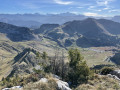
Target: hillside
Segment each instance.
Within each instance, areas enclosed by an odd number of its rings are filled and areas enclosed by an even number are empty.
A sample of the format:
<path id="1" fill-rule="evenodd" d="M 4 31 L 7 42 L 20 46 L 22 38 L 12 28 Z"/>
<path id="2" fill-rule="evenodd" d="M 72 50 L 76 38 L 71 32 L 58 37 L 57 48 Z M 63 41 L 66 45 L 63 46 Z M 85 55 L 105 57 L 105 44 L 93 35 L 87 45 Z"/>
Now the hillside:
<path id="1" fill-rule="evenodd" d="M 5 23 L 0 22 L 0 33 L 4 34 L 6 37 L 12 41 L 18 41 L 31 40 L 35 38 L 33 34 L 30 30 L 29 28 L 24 27 L 20 27 Z"/>
<path id="2" fill-rule="evenodd" d="M 50 31 L 59 26 L 59 24 L 44 24 L 40 26 L 41 27 L 33 31 L 35 34 L 40 34 L 40 33 L 44 34 Z"/>
<path id="3" fill-rule="evenodd" d="M 54 24 L 52 25 L 53 24 L 50 25 L 52 28 L 49 27 L 49 25 L 44 26 L 46 25 L 41 26 L 41 28 L 46 28 L 44 29 L 38 29 L 34 31 L 36 32 L 45 32 L 42 34 L 45 38 L 46 37 L 57 42 L 60 46 L 64 47 L 68 47 L 74 44 L 75 45 L 76 45 L 80 47 L 92 47 L 96 46 L 94 47 L 103 46 L 114 46 L 118 44 L 119 44 L 119 40 L 117 36 L 117 34 L 119 34 L 120 33 L 119 29 L 120 27 L 120 23 L 117 23 L 109 20 L 101 19 L 97 19 L 89 18 L 81 21 L 73 21 L 62 24 L 64 25 L 53 27 L 55 26 Z M 40 33 L 36 33 L 38 34 Z"/>
<path id="4" fill-rule="evenodd" d="M 108 60 L 112 57 L 116 51 L 113 50 L 119 50 L 117 46 L 118 44 L 119 46 L 119 39 L 117 35 L 118 34 L 112 33 L 113 28 L 112 24 L 110 29 L 106 27 L 108 27 L 106 23 L 114 24 L 115 22 L 110 21 L 106 20 L 99 20 L 91 18 L 88 18 L 88 19 L 80 21 L 76 21 L 76 20 L 69 22 L 67 22 L 62 25 L 54 24 L 43 24 L 40 28 L 33 30 L 28 29 L 30 28 L 20 27 L 4 23 L 0 23 L 0 30 L 1 34 L 0 43 L 0 58 L 1 56 L 0 63 L 0 71 L 1 69 L 0 76 L 0 81 L 1 79 L 0 85 L 4 88 L 8 87 L 10 88 L 19 85 L 22 89 L 31 88 L 30 86 L 34 85 L 38 82 L 43 78 L 47 78 L 48 79 L 48 83 L 45 84 L 49 86 L 48 87 L 41 84 L 37 86 L 33 88 L 41 87 L 41 85 L 46 88 L 50 88 L 52 84 L 49 83 L 49 78 L 52 72 L 52 76 L 56 75 L 60 76 L 61 82 L 65 81 L 66 84 L 69 89 L 67 82 L 72 82 L 73 84 L 69 86 L 77 90 L 81 89 L 81 87 L 89 88 L 89 87 L 93 89 L 96 88 L 102 88 L 100 85 L 103 85 L 105 89 L 107 88 L 111 88 L 113 89 L 118 88 L 118 82 L 116 83 L 114 79 L 110 79 L 108 76 L 106 80 L 104 80 L 105 77 L 100 75 L 97 77 L 93 75 L 101 71 L 100 69 L 95 70 L 95 67 L 101 67 L 107 66 L 116 68 L 116 64 Z M 58 86 L 52 87 L 54 88 L 58 88 L 59 86 L 58 82 L 58 78 L 56 81 L 56 78 L 54 83 Z M 77 77 L 79 76 L 79 82 L 77 82 L 78 78 L 74 79 L 77 81 L 75 81 L 70 77 Z M 75 48 L 79 48 L 77 49 L 72 49 L 75 50 L 70 53 L 71 47 Z M 100 84 L 101 82 L 105 83 L 107 81 L 111 83 L 101 84 Z M 47 58 L 47 59 L 42 58 L 45 54 Z M 113 84 L 112 86 L 108 87 L 107 84 Z M 118 22 L 116 27 L 120 28 L 119 27 L 119 23 Z M 77 65 L 76 66 L 75 68 L 72 64 L 73 64 Z M 53 80 L 56 77 L 52 77 L 52 82 Z M 69 61 L 73 59 L 75 62 Z M 97 84 L 93 84 L 98 80 Z M 48 52 L 46 54 L 42 53 L 44 52 Z M 117 33 L 120 30 L 116 30 Z M 79 61 L 76 62 L 77 58 Z M 75 58 L 70 58 L 73 56 Z M 117 85 L 116 87 L 113 86 Z M 74 55 L 71 54 L 76 54 Z M 73 71 L 76 70 L 75 72 Z"/>
<path id="5" fill-rule="evenodd" d="M 34 40 L 41 40 L 41 38 L 46 38 L 52 41 L 53 41 L 57 42 L 59 46 L 64 47 L 68 47 L 72 45 L 75 45 L 81 47 L 87 47 L 110 46 L 117 46 L 115 45 L 119 44 L 119 39 L 117 35 L 119 35 L 119 33 L 120 23 L 114 22 L 109 20 L 101 19 L 97 19 L 90 18 L 80 21 L 73 21 L 67 22 L 62 25 L 54 24 L 45 24 L 41 25 L 41 27 L 37 29 L 31 31 L 29 28 L 24 27 L 20 27 L 9 24 L 3 23 L 1 21 L 0 26 L 0 33 L 3 35 L 4 39 L 8 39 L 15 42 L 21 41 Z"/>

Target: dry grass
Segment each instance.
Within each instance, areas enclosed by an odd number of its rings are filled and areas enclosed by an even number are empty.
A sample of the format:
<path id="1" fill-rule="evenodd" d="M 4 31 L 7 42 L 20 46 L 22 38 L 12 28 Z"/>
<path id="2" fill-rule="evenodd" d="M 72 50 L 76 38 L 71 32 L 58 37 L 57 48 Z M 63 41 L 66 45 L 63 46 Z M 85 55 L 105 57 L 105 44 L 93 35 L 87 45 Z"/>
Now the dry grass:
<path id="1" fill-rule="evenodd" d="M 104 51 L 107 49 L 102 47 L 101 48 L 99 47 L 90 47 L 92 48 L 88 48 L 80 49 L 81 53 L 84 57 L 84 61 L 85 59 L 89 67 L 91 67 L 95 65 L 106 64 L 115 65 L 111 62 L 105 61 L 108 57 L 113 55 L 113 52 L 111 51 Z"/>
<path id="2" fill-rule="evenodd" d="M 110 78 L 107 76 L 95 75 L 95 78 L 93 80 L 89 80 L 87 84 L 80 85 L 80 86 L 75 89 L 77 90 L 120 90 L 119 81 L 116 80 L 112 78 Z"/>
<path id="3" fill-rule="evenodd" d="M 51 77 L 49 79 L 48 77 L 48 82 L 47 83 L 41 82 L 37 81 L 39 82 L 34 83 L 30 83 L 24 86 L 23 90 L 57 90 L 57 86 L 56 79 L 55 79 Z"/>
<path id="4" fill-rule="evenodd" d="M 20 52 L 25 48 L 34 48 L 36 50 L 41 52 L 46 51 L 48 54 L 53 55 L 54 55 L 54 48 L 56 45 L 56 43 L 46 39 L 44 39 L 41 41 L 34 41 L 18 42 L 13 42 L 6 39 L 7 40 L 1 40 L 0 38 L 0 79 L 1 81 L 2 77 L 6 77 L 8 74 L 9 76 L 9 74 L 12 69 L 12 63 L 13 59 L 17 54 L 18 52 L 12 49 L 12 47 L 13 47 L 19 51 Z M 3 43 L 7 44 L 8 46 L 3 45 Z"/>

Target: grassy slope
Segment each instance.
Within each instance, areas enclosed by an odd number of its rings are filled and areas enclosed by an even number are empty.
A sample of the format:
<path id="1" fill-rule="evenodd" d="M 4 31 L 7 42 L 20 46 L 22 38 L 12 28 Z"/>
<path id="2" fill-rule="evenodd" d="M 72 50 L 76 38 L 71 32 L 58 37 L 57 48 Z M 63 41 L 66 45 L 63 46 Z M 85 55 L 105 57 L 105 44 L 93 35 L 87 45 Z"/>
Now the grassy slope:
<path id="1" fill-rule="evenodd" d="M 119 81 L 114 79 L 107 76 L 95 75 L 95 78 L 93 80 L 89 80 L 87 84 L 84 84 L 79 86 L 74 90 L 120 90 Z"/>
<path id="2" fill-rule="evenodd" d="M 3 76 L 7 76 L 11 70 L 12 69 L 11 65 L 12 67 L 12 59 L 16 56 L 18 52 L 20 52 L 25 48 L 31 47 L 38 51 L 42 52 L 45 51 L 49 54 L 48 55 L 52 56 L 54 55 L 57 44 L 54 42 L 44 38 L 40 41 L 34 41 L 18 42 L 12 42 L 6 39 L 6 37 L 3 41 L 3 37 L 1 40 L 0 38 L 0 45 L 3 45 L 1 44 L 6 43 L 7 45 L 0 46 L 0 63 L 1 61 L 0 66 L 0 80 Z M 89 66 L 92 67 L 93 65 L 106 64 L 113 64 L 113 63 L 105 61 L 106 58 L 114 54 L 110 51 L 105 51 L 107 47 L 105 48 L 106 47 L 102 48 L 104 47 L 99 48 L 95 47 L 89 48 L 83 48 L 85 49 L 77 47 L 75 48 L 79 48 L 81 52 L 84 57 L 84 60 L 86 60 Z M 12 47 L 13 47 L 17 50 L 19 51 L 12 50 L 11 46 Z M 67 53 L 66 51 L 66 56 L 68 56 Z M 96 51 L 97 50 L 99 51 Z"/>
<path id="3" fill-rule="evenodd" d="M 0 81 L 2 77 L 6 77 L 10 72 L 12 68 L 12 63 L 13 59 L 17 54 L 17 53 L 21 52 L 24 48 L 28 48 L 30 47 L 36 49 L 36 50 L 41 52 L 46 51 L 48 53 L 50 53 L 50 55 L 53 55 L 54 49 L 56 45 L 56 43 L 46 39 L 41 40 L 43 41 L 34 41 L 18 42 L 12 42 L 8 40 L 4 41 L 6 40 L 0 40 L 0 46 L 1 44 L 0 49 Z M 5 45 L 2 44 L 5 43 Z M 15 48 L 17 50 L 14 50 Z M 14 46 L 14 49 L 13 48 Z"/>

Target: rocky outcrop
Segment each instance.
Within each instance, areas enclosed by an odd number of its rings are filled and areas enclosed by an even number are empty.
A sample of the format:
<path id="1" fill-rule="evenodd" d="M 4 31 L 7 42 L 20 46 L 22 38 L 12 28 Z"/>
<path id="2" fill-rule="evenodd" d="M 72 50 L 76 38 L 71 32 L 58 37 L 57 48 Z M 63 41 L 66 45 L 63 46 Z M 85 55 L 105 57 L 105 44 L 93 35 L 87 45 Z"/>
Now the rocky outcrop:
<path id="1" fill-rule="evenodd" d="M 19 90 L 22 90 L 22 87 L 20 86 L 16 86 L 9 88 L 5 88 L 1 90 L 17 90 L 15 89 Z"/>
<path id="2" fill-rule="evenodd" d="M 58 89 L 63 90 L 73 90 L 71 89 L 70 89 L 68 83 L 56 78 L 56 80 L 55 78 L 58 88 Z M 47 83 L 48 81 L 48 79 L 44 78 L 42 78 L 37 82 L 34 84 L 39 84 L 40 82 Z"/>
<path id="3" fill-rule="evenodd" d="M 110 74 L 115 76 L 119 78 L 120 80 L 120 70 L 115 70 L 111 72 L 110 73 Z"/>
<path id="4" fill-rule="evenodd" d="M 37 70 L 40 69 L 42 69 L 42 65 L 40 68 L 40 65 L 37 64 L 42 63 L 46 61 L 44 60 L 39 56 L 40 54 L 40 53 L 33 49 L 28 48 L 26 49 L 25 49 L 15 57 L 13 61 L 14 61 L 13 65 L 13 69 L 9 76 L 12 76 L 18 74 L 16 75 L 20 74 L 19 75 L 25 74 L 29 74 L 32 73 L 34 68 Z"/>
<path id="5" fill-rule="evenodd" d="M 120 70 L 114 70 L 112 71 L 108 74 L 107 75 L 108 77 L 113 78 L 116 80 L 118 80 L 120 83 Z"/>
<path id="6" fill-rule="evenodd" d="M 120 81 L 120 79 L 115 75 L 108 74 L 107 76 L 111 78 L 113 78 L 119 81 Z"/>
<path id="7" fill-rule="evenodd" d="M 57 84 L 59 89 L 62 90 L 73 90 L 71 89 L 70 89 L 68 83 L 60 80 L 57 80 Z"/>

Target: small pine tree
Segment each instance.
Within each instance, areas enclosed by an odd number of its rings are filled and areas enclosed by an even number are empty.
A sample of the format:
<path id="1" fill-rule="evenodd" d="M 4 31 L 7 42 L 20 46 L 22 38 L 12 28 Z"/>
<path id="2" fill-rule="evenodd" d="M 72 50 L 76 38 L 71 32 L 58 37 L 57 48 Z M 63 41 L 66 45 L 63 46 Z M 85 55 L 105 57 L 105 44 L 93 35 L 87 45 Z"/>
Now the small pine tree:
<path id="1" fill-rule="evenodd" d="M 43 52 L 42 56 L 43 57 L 41 58 L 46 60 L 47 58 L 47 53 L 45 52 Z"/>
<path id="2" fill-rule="evenodd" d="M 80 53 L 81 52 L 77 49 L 71 49 L 68 51 L 70 62 L 70 64 L 69 62 L 70 67 L 75 69 L 78 62 L 82 62 L 83 58 L 84 59 Z"/>
<path id="3" fill-rule="evenodd" d="M 70 70 L 68 75 L 69 79 L 69 81 L 73 84 L 71 85 L 76 85 L 87 82 L 88 78 L 89 80 L 90 70 L 85 61 L 83 61 L 83 59 L 82 55 L 81 55 L 79 50 L 77 49 L 70 49 L 68 53 L 69 54 L 70 64 L 69 62 Z"/>

